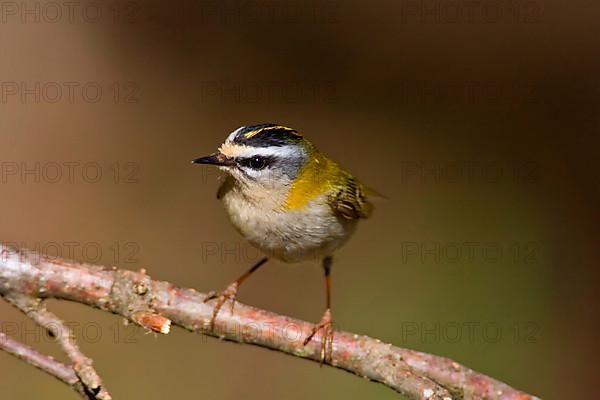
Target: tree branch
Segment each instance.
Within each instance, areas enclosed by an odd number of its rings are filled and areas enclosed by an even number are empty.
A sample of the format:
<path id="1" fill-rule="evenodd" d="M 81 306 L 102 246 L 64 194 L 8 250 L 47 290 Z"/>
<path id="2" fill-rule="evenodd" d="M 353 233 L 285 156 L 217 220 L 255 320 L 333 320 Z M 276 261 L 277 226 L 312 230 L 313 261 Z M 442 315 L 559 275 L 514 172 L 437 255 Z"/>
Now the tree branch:
<path id="1" fill-rule="evenodd" d="M 92 360 L 84 355 L 80 350 L 70 329 L 66 326 L 62 320 L 52 313 L 46 310 L 41 300 L 30 295 L 16 292 L 11 292 L 4 295 L 5 299 L 29 317 L 40 326 L 47 330 L 58 342 L 73 364 L 72 370 L 75 372 L 76 377 L 81 383 L 85 392 L 89 397 L 100 400 L 112 400 L 111 396 L 103 386 L 100 378 L 95 370 L 92 366 Z"/>
<path id="2" fill-rule="evenodd" d="M 59 380 L 72 387 L 85 398 L 89 398 L 86 394 L 82 384 L 72 368 L 60 362 L 56 361 L 53 357 L 42 354 L 30 347 L 13 339 L 0 331 L 0 349 L 53 376 Z"/>
<path id="3" fill-rule="evenodd" d="M 24 344 L 13 339 L 9 336 L 1 332 L 0 333 L 0 349 L 46 372 L 69 385 L 73 385 L 79 380 L 72 368 L 62 363 L 55 360 L 50 356 L 43 355 L 32 348 Z"/>
<path id="4" fill-rule="evenodd" d="M 218 315 L 214 328 L 209 328 L 213 309 L 211 302 L 203 303 L 207 295 L 191 289 L 180 288 L 168 282 L 152 280 L 143 270 L 137 272 L 50 259 L 31 252 L 19 252 L 3 248 L 0 255 L 0 295 L 11 299 L 17 294 L 37 299 L 54 298 L 78 302 L 120 315 L 147 329 L 164 334 L 169 332 L 171 323 L 193 332 L 198 332 L 232 341 L 257 345 L 311 360 L 320 361 L 320 335 L 304 347 L 303 340 L 310 331 L 313 324 L 238 303 L 233 314 L 224 308 Z M 411 399 L 433 399 L 444 400 L 465 399 L 534 400 L 538 398 L 514 389 L 499 381 L 476 372 L 449 359 L 386 344 L 377 339 L 346 332 L 335 331 L 331 365 L 386 385 Z M 58 377 L 52 368 L 42 368 Z M 37 366 L 32 358 L 23 358 L 28 362 Z"/>

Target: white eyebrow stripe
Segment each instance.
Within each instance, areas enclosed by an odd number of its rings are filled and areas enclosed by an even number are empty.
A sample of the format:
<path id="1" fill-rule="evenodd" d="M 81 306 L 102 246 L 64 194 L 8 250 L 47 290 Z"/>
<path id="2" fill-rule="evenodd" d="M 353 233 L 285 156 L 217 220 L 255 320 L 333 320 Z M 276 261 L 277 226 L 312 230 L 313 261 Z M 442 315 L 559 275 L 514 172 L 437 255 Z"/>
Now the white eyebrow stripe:
<path id="1" fill-rule="evenodd" d="M 298 148 L 291 146 L 275 146 L 260 148 L 247 146 L 243 146 L 246 147 L 236 156 L 241 157 L 247 157 L 259 155 L 262 156 L 276 156 L 284 158 L 292 156 L 298 152 Z"/>
<path id="2" fill-rule="evenodd" d="M 284 158 L 293 156 L 298 154 L 299 150 L 297 146 L 280 146 L 260 147 L 256 147 L 244 145 L 240 145 L 228 142 L 227 142 L 221 146 L 219 150 L 228 157 L 250 157 L 258 155 L 263 156 L 276 156 Z"/>

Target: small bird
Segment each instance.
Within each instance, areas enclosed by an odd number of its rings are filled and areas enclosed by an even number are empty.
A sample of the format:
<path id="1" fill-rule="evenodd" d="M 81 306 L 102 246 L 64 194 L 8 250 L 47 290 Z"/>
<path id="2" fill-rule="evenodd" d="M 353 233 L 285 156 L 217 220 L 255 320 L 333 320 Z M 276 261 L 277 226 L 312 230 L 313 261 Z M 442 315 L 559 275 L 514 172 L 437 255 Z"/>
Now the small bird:
<path id="1" fill-rule="evenodd" d="M 326 309 L 319 323 L 315 325 L 304 341 L 305 346 L 321 329 L 323 335 L 321 341 L 321 362 L 331 360 L 333 337 L 330 273 L 334 252 L 346 242 L 355 230 L 358 220 L 370 216 L 373 206 L 367 199 L 368 189 L 351 174 L 317 150 L 315 145 L 294 129 L 276 124 L 269 123 L 240 127 L 231 133 L 215 154 L 195 159 L 191 163 L 216 165 L 226 173 L 226 178 L 218 190 L 217 197 L 222 201 L 234 227 L 253 245 L 262 251 L 266 256 L 221 292 L 209 295 L 205 301 L 217 299 L 210 324 L 212 329 L 219 311 L 226 301 L 231 301 L 232 312 L 239 286 L 271 257 L 288 263 L 312 259 L 321 262 L 324 270 L 326 289 Z"/>

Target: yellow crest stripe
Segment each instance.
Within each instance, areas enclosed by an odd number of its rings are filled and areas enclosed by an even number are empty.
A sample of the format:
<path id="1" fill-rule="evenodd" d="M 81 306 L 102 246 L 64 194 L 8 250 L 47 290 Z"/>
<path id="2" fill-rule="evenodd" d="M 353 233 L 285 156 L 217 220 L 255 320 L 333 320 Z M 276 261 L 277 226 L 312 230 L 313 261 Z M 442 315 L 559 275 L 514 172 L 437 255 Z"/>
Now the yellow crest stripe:
<path id="1" fill-rule="evenodd" d="M 243 136 L 246 138 L 250 138 L 256 135 L 263 130 L 260 129 L 259 130 L 255 130 L 247 133 Z"/>
<path id="2" fill-rule="evenodd" d="M 287 131 L 297 136 L 302 136 L 293 129 L 285 126 L 277 125 L 279 126 L 272 126 L 263 128 L 246 133 L 244 136 L 247 139 L 251 138 L 264 131 L 277 129 L 278 130 L 282 130 Z"/>

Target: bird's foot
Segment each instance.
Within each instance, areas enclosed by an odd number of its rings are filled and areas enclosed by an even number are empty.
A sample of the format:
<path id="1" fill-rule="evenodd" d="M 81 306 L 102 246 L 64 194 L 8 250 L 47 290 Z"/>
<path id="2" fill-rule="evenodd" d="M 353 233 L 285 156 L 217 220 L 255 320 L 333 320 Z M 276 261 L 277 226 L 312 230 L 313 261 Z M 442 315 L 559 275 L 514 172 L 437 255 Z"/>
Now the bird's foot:
<path id="1" fill-rule="evenodd" d="M 205 303 L 216 298 L 217 300 L 213 309 L 213 313 L 210 322 L 210 330 L 212 331 L 214 327 L 215 320 L 218 314 L 225 303 L 228 299 L 231 302 L 230 309 L 231 314 L 233 314 L 237 293 L 239 287 L 239 283 L 237 281 L 230 284 L 226 289 L 221 292 L 210 292 L 207 296 L 203 301 Z"/>
<path id="2" fill-rule="evenodd" d="M 305 339 L 303 344 L 306 345 L 313 339 L 318 331 L 322 331 L 322 335 L 320 341 L 321 348 L 320 351 L 320 364 L 331 362 L 332 358 L 333 343 L 334 331 L 331 311 L 328 307 L 323 315 L 319 323 L 314 325 L 311 332 L 307 338 Z"/>

